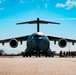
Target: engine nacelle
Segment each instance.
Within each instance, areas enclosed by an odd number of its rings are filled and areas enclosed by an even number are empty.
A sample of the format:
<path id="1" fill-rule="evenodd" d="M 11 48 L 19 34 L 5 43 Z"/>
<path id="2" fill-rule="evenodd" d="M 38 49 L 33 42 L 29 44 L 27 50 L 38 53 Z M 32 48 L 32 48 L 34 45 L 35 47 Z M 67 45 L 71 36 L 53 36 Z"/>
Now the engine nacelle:
<path id="1" fill-rule="evenodd" d="M 13 48 L 16 48 L 18 45 L 18 41 L 15 39 L 11 39 L 9 44 L 11 44 L 9 45 Z"/>
<path id="2" fill-rule="evenodd" d="M 66 47 L 67 43 L 68 42 L 64 39 L 60 39 L 58 43 L 58 45 L 62 48 Z"/>

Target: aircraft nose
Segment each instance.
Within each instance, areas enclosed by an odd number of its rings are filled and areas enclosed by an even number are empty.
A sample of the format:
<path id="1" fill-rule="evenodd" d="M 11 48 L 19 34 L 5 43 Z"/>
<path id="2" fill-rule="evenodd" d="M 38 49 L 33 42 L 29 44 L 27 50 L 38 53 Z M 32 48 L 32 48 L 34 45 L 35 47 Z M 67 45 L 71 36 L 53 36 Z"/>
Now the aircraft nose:
<path id="1" fill-rule="evenodd" d="M 42 39 L 40 40 L 38 45 L 41 50 L 47 50 L 49 46 L 49 42 L 48 42 L 45 40 Z"/>

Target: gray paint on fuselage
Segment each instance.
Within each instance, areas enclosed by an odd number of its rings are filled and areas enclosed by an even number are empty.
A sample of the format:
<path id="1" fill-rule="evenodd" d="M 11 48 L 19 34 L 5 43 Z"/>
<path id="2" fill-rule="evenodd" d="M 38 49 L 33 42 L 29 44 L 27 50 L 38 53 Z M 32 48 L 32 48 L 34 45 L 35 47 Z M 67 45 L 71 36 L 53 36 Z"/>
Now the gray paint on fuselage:
<path id="1" fill-rule="evenodd" d="M 36 32 L 38 33 L 34 33 L 28 37 L 27 43 L 27 47 L 28 51 L 33 52 L 35 51 L 33 50 L 42 50 L 43 52 L 48 50 L 50 45 L 50 44 L 49 40 L 47 36 L 40 32 Z"/>

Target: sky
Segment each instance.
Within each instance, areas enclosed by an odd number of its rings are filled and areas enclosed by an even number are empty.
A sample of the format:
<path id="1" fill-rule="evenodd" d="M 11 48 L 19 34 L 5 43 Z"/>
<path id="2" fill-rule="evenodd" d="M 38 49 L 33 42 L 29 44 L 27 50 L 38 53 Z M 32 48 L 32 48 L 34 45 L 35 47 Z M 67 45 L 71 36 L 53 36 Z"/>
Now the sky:
<path id="1" fill-rule="evenodd" d="M 38 18 L 42 19 L 40 20 L 45 20 L 49 21 L 58 22 L 61 24 L 59 25 L 48 24 L 46 25 L 40 25 L 40 32 L 44 32 L 42 33 L 47 34 L 51 36 L 61 37 L 65 38 L 76 39 L 76 32 L 75 34 L 76 26 L 76 0 L 0 0 L 0 40 L 5 39 L 12 38 L 16 37 L 25 36 L 29 34 L 31 35 L 33 33 L 37 31 L 36 25 L 16 25 L 16 23 L 21 22 L 27 21 L 34 20 Z M 25 50 L 26 48 L 26 42 L 23 42 L 22 46 L 21 44 L 20 46 L 20 42 L 17 48 L 11 48 L 9 45 L 9 43 L 5 43 L 5 44 L 3 47 L 1 43 L 0 45 L 0 49 L 2 49 L 7 53 L 17 53 Z M 73 51 L 75 51 L 76 49 L 76 43 L 73 47 L 71 43 L 69 45 L 69 42 L 65 48 L 61 48 L 57 45 L 59 44 L 54 45 L 54 42 L 50 41 L 50 47 L 52 51 L 57 51 L 57 52 L 61 50 L 66 51 L 68 51 L 70 46 L 70 50 Z"/>

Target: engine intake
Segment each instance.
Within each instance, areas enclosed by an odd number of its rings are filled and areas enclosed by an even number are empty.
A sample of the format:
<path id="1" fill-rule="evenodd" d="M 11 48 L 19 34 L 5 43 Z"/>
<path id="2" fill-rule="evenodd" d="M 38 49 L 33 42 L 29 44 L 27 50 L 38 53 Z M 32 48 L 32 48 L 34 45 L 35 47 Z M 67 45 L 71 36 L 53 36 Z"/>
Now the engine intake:
<path id="1" fill-rule="evenodd" d="M 16 48 L 18 45 L 18 41 L 15 39 L 11 39 L 9 44 L 11 44 L 9 45 L 13 48 Z"/>
<path id="2" fill-rule="evenodd" d="M 64 39 L 60 39 L 58 43 L 58 45 L 62 48 L 66 47 L 67 43 L 68 42 Z"/>

